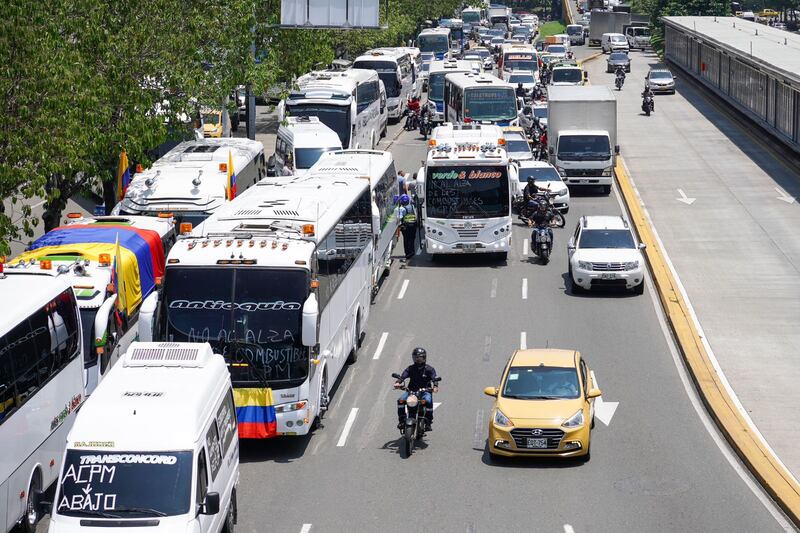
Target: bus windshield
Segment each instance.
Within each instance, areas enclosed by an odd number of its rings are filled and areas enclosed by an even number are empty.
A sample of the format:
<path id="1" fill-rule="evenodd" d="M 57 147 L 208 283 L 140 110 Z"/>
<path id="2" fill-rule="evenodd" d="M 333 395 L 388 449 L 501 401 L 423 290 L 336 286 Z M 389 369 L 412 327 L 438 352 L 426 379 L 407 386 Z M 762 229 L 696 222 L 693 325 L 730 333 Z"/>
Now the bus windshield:
<path id="1" fill-rule="evenodd" d="M 299 104 L 287 105 L 287 116 L 310 117 L 314 116 L 318 117 L 321 122 L 336 132 L 340 139 L 343 147 L 349 147 L 350 143 L 350 105 L 334 105 L 318 104 Z"/>
<path id="2" fill-rule="evenodd" d="M 449 51 L 449 44 L 447 36 L 439 34 L 432 35 L 420 35 L 418 38 L 418 44 L 421 52 L 445 53 Z"/>
<path id="3" fill-rule="evenodd" d="M 397 74 L 397 64 L 386 61 L 358 61 L 353 64 L 353 68 L 372 70 L 376 71 L 379 77 L 384 84 L 386 92 L 388 98 L 398 97 L 400 94 L 400 89 Z"/>
<path id="4" fill-rule="evenodd" d="M 463 22 L 468 23 L 480 23 L 480 13 L 476 11 L 463 11 L 461 19 L 462 17 Z"/>
<path id="5" fill-rule="evenodd" d="M 81 517 L 124 518 L 159 517 L 186 514 L 190 508 L 193 460 L 191 451 L 160 451 L 149 453 L 134 451 L 117 451 L 81 449 L 67 451 L 60 483 L 55 509 L 58 515 Z"/>
<path id="6" fill-rule="evenodd" d="M 465 89 L 464 108 L 464 116 L 475 121 L 502 121 L 515 119 L 517 114 L 515 94 L 513 88 L 509 87 L 474 87 Z"/>
<path id="7" fill-rule="evenodd" d="M 427 216 L 434 218 L 486 218 L 509 216 L 509 189 L 507 169 L 502 166 L 449 166 L 428 168 L 426 174 L 426 200 Z"/>
<path id="8" fill-rule="evenodd" d="M 297 386 L 304 382 L 308 374 L 308 353 L 301 341 L 302 306 L 307 295 L 308 280 L 307 272 L 300 269 L 274 269 L 254 267 L 239 268 L 219 267 L 169 268 L 166 273 L 165 288 L 166 340 L 181 342 L 209 342 L 216 353 L 221 353 L 229 364 L 233 386 L 276 386 L 282 388 Z M 243 349 L 241 342 L 257 346 Z M 235 366 L 231 363 L 244 363 Z"/>
<path id="9" fill-rule="evenodd" d="M 538 71 L 538 62 L 534 59 L 510 59 L 505 62 L 503 67 L 505 71 L 522 70 L 528 71 L 534 73 Z"/>

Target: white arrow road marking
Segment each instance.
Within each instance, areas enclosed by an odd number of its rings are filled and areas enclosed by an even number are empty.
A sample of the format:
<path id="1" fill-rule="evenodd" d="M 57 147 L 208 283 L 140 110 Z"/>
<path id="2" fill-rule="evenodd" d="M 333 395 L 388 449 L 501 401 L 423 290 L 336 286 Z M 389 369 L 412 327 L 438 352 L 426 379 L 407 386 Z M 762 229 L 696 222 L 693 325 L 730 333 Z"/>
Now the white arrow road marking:
<path id="1" fill-rule="evenodd" d="M 594 405 L 595 417 L 597 418 L 607 426 L 609 426 L 612 419 L 619 404 L 619 402 L 608 402 L 603 400 L 601 395 L 595 399 Z M 591 371 L 592 380 L 594 387 L 599 389 L 599 386 L 595 376 L 594 371 Z"/>
<path id="2" fill-rule="evenodd" d="M 777 187 L 773 188 L 782 196 L 777 197 L 777 199 L 786 202 L 786 203 L 791 204 L 795 202 L 795 197 L 789 196 L 786 192 L 781 189 Z"/>
<path id="3" fill-rule="evenodd" d="M 303 524 L 302 529 L 301 527 L 300 533 L 309 533 L 311 530 L 312 524 L 305 523 L 307 524 Z"/>
<path id="4" fill-rule="evenodd" d="M 691 198 L 687 197 L 685 193 L 682 189 L 678 188 L 677 190 L 681 197 L 676 199 L 677 200 L 686 204 L 687 205 L 691 205 L 695 202 L 696 198 Z"/>
<path id="5" fill-rule="evenodd" d="M 348 435 L 351 429 L 357 415 L 359 408 L 352 408 L 350 413 L 346 421 L 343 429 L 339 439 L 337 443 L 337 447 L 341 447 L 345 446 Z"/>
<path id="6" fill-rule="evenodd" d="M 407 279 L 403 281 L 400 291 L 397 297 L 398 300 L 403 298 L 405 294 L 408 287 L 409 283 L 410 280 Z"/>
<path id="7" fill-rule="evenodd" d="M 388 332 L 383 332 L 380 339 L 372 360 L 377 360 L 380 356 L 385 345 L 388 337 Z"/>
<path id="8" fill-rule="evenodd" d="M 574 529 L 571 525 L 567 524 L 564 524 L 563 529 L 564 529 L 564 533 L 575 533 Z"/>
<path id="9" fill-rule="evenodd" d="M 433 405 L 433 409 L 434 411 L 440 406 L 442 402 L 434 402 Z"/>

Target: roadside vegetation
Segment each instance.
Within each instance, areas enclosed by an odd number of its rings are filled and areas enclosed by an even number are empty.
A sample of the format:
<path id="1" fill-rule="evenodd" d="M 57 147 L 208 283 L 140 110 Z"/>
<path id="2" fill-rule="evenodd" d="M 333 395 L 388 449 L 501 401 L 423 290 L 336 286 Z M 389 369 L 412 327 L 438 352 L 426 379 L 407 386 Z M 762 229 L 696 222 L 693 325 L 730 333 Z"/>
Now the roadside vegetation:
<path id="1" fill-rule="evenodd" d="M 562 34 L 566 32 L 566 25 L 559 21 L 551 21 L 541 25 L 539 28 L 539 38 L 542 39 L 546 38 L 548 36 L 553 35 Z"/>

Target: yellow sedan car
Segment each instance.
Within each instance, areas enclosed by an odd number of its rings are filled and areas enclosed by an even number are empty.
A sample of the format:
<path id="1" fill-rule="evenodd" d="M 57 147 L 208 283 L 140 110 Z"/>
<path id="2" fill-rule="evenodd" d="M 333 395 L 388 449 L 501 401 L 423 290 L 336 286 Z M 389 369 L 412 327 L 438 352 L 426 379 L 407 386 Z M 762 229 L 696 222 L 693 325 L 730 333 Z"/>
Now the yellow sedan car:
<path id="1" fill-rule="evenodd" d="M 491 414 L 488 439 L 489 451 L 492 456 L 580 457 L 589 460 L 591 428 L 594 424 L 594 399 L 602 394 L 594 385 L 591 373 L 579 352 L 572 350 L 542 349 L 515 350 L 503 373 L 500 386 L 484 388 L 485 394 L 496 398 Z"/>
<path id="2" fill-rule="evenodd" d="M 203 123 L 203 133 L 205 138 L 220 138 L 223 134 L 222 110 L 206 110 L 202 113 Z"/>

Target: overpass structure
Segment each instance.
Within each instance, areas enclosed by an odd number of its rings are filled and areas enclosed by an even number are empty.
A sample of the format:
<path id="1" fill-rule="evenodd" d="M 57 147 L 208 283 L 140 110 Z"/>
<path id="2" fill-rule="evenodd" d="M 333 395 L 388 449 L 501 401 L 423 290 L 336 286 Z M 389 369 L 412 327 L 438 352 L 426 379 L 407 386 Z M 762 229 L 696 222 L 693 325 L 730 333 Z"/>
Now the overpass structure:
<path id="1" fill-rule="evenodd" d="M 800 36 L 764 25 L 732 17 L 675 16 L 662 18 L 665 24 L 665 58 L 678 66 L 772 134 L 796 152 L 800 154 Z"/>

